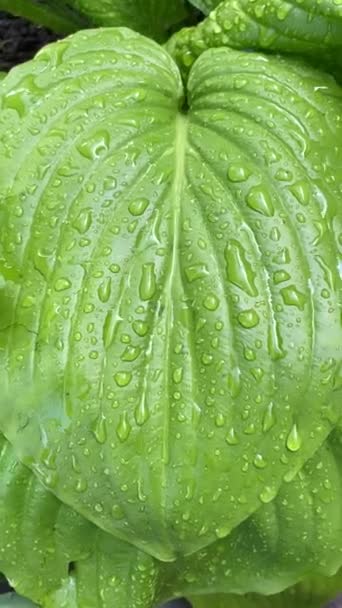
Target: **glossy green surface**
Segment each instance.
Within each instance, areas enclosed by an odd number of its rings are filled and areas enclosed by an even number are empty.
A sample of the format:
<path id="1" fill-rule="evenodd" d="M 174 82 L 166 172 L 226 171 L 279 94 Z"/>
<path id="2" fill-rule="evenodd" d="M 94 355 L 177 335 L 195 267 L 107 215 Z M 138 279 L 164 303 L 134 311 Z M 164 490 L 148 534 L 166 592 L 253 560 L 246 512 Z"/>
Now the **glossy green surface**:
<path id="1" fill-rule="evenodd" d="M 36 0 L 0 0 L 0 10 L 6 11 L 16 16 L 25 18 L 31 21 L 61 34 L 68 34 L 83 28 L 89 26 L 89 22 L 70 8 L 69 4 L 63 0 L 58 2 L 51 0 L 45 0 L 37 2 Z"/>
<path id="2" fill-rule="evenodd" d="M 191 598 L 193 608 L 211 608 L 213 605 L 216 608 L 338 608 L 339 603 L 329 603 L 334 598 L 338 596 L 341 602 L 341 585 L 342 573 L 340 572 L 330 579 L 316 577 L 315 580 L 309 580 L 305 583 L 300 584 L 285 592 L 276 596 L 269 596 L 267 597 L 254 594 L 247 594 L 246 596 L 226 595 L 218 595 L 203 597 L 199 597 L 195 596 Z"/>
<path id="3" fill-rule="evenodd" d="M 14 593 L 8 593 L 0 596 L 0 604 L 1 608 L 34 608 L 34 603 L 33 605 L 31 601 L 19 596 Z"/>
<path id="4" fill-rule="evenodd" d="M 182 30 L 174 35 L 168 43 L 168 48 L 184 72 L 188 72 L 193 62 L 205 49 L 226 46 L 241 49 L 254 49 L 305 56 L 314 65 L 325 64 L 341 82 L 342 64 L 342 6 L 340 0 L 224 0 L 220 2 L 210 0 L 202 5 L 209 10 L 213 9 L 209 16 L 197 26 Z"/>
<path id="5" fill-rule="evenodd" d="M 104 533 L 74 511 L 58 501 L 54 495 L 43 487 L 30 470 L 16 461 L 13 450 L 6 440 L 1 436 L 0 469 L 1 476 L 0 525 L 0 567 L 8 579 L 18 592 L 47 608 L 106 608 L 112 606 L 135 608 L 148 608 L 154 604 L 157 579 L 157 568 L 150 557 Z M 13 597 L 9 605 L 17 608 Z"/>
<path id="6" fill-rule="evenodd" d="M 328 440 L 341 417 L 341 280 L 339 272 L 342 242 L 341 186 L 342 168 L 342 89 L 327 75 L 286 59 L 217 48 L 206 52 L 195 63 L 185 86 L 171 56 L 155 43 L 126 29 L 100 29 L 81 33 L 41 51 L 35 60 L 12 71 L 0 84 L 0 359 L 3 387 L 0 428 L 12 446 L 11 458 L 20 460 L 35 492 L 44 492 L 43 502 L 32 508 L 34 531 L 26 536 L 29 548 L 46 512 L 40 547 L 52 546 L 51 571 L 41 575 L 42 597 L 53 587 L 57 594 L 44 600 L 44 606 L 77 606 L 70 577 L 62 584 L 69 561 L 80 560 L 85 580 L 79 607 L 109 606 L 113 596 L 108 586 L 108 572 L 120 566 L 114 561 L 124 554 L 120 607 L 151 608 L 155 597 L 190 594 L 247 592 L 277 592 L 312 573 L 332 574 L 341 564 L 341 488 L 339 436 Z M 64 509 L 103 539 L 96 552 L 91 544 L 88 564 L 77 525 L 68 525 L 69 540 L 59 550 L 50 528 L 54 510 Z M 17 520 L 24 481 L 17 482 L 8 504 L 9 531 Z M 129 576 L 142 555 L 144 580 Z M 0 565 L 5 574 L 20 561 L 20 548 L 15 559 Z M 126 598 L 133 587 L 137 589 L 135 604 Z M 56 507 L 46 508 L 44 500 L 51 500 Z M 96 583 L 102 591 L 94 596 Z"/>
<path id="7" fill-rule="evenodd" d="M 168 55 L 152 43 L 125 30 L 83 33 L 40 53 L 36 61 L 14 71 L 3 83 L 1 120 L 3 170 L 0 186 L 4 202 L 1 240 L 3 249 L 3 363 L 11 393 L 19 392 L 15 403 L 1 409 L 1 427 L 20 454 L 57 495 L 105 529 L 168 561 L 180 553 L 190 553 L 226 535 L 261 504 L 275 497 L 283 478 L 295 473 L 324 440 L 339 415 L 339 393 L 335 391 L 341 343 L 337 285 L 338 196 L 340 184 L 336 181 L 342 158 L 340 146 L 330 146 L 341 126 L 342 94 L 328 78 L 276 59 L 238 54 L 224 49 L 206 54 L 196 65 L 189 82 L 189 115 L 179 113 L 183 92 L 178 72 Z M 53 369 L 58 385 L 53 393 L 29 399 L 19 388 L 50 375 Z M 250 97 L 259 91 L 258 105 L 250 103 Z"/>
<path id="8" fill-rule="evenodd" d="M 165 41 L 171 28 L 178 25 L 180 28 L 183 20 L 191 13 L 189 7 L 185 5 L 185 0 L 139 0 L 57 0 L 0 0 L 0 9 L 35 22 L 61 34 L 68 34 L 87 27 L 120 26 L 125 26 L 151 37 L 159 41 Z"/>
<path id="9" fill-rule="evenodd" d="M 209 589 L 213 593 L 277 595 L 280 607 L 287 597 L 290 606 L 290 598 L 295 589 L 288 595 L 280 593 L 310 576 L 312 581 L 320 581 L 320 575 L 331 576 L 340 568 L 342 561 L 342 514 L 341 510 L 342 486 L 342 451 L 341 436 L 335 433 L 290 483 L 284 482 L 276 498 L 263 506 L 232 532 L 228 537 L 185 559 L 181 559 L 166 572 L 166 588 L 179 590 L 188 597 L 206 596 Z M 326 589 L 322 583 L 322 589 L 317 589 L 312 593 L 319 608 L 319 594 L 325 591 L 327 600 L 335 595 L 333 588 Z M 303 598 L 310 595 L 306 587 L 302 592 Z M 266 599 L 264 605 L 260 598 L 260 606 L 268 606 Z"/>
<path id="10" fill-rule="evenodd" d="M 197 8 L 203 12 L 204 14 L 208 14 L 215 8 L 220 4 L 221 0 L 190 0 L 191 4 L 192 4 Z"/>
<path id="11" fill-rule="evenodd" d="M 76 0 L 69 0 L 69 4 L 82 15 L 89 19 L 95 26 L 125 26 L 158 40 L 165 40 L 169 29 L 173 26 L 180 24 L 185 17 L 189 14 L 189 9 L 186 5 L 185 0 Z"/>

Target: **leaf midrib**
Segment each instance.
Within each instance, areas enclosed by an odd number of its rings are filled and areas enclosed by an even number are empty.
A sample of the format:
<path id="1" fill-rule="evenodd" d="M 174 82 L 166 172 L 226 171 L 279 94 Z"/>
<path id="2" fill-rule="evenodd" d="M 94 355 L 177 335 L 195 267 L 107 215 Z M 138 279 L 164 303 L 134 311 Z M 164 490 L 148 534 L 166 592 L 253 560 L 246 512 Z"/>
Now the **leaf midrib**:
<path id="1" fill-rule="evenodd" d="M 173 322 L 173 288 L 174 280 L 178 270 L 181 209 L 181 204 L 186 178 L 185 163 L 186 154 L 189 118 L 178 111 L 175 122 L 175 141 L 174 152 L 175 168 L 171 192 L 172 218 L 172 226 L 173 240 L 171 257 L 168 280 L 165 286 L 166 318 L 166 360 L 165 364 L 166 374 L 166 389 L 169 385 L 170 353 L 169 347 Z M 169 404 L 168 399 L 165 400 L 166 407 L 162 432 L 162 471 L 160 487 L 161 489 L 161 505 L 163 513 L 166 514 L 167 502 L 167 468 L 169 460 L 170 419 Z"/>

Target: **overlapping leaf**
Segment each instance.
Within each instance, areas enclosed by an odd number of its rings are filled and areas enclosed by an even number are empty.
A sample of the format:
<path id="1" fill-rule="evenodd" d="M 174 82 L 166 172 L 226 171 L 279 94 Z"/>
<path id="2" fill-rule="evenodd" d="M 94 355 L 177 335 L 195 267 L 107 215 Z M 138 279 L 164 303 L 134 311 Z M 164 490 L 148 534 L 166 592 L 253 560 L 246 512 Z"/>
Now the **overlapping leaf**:
<path id="1" fill-rule="evenodd" d="M 85 32 L 42 51 L 34 62 L 14 70 L 0 86 L 1 179 L 1 340 L 2 366 L 10 397 L 0 413 L 1 427 L 18 455 L 59 498 L 105 530 L 166 561 L 210 545 L 215 539 L 225 537 L 252 513 L 275 498 L 284 479 L 290 479 L 323 443 L 340 416 L 341 334 L 339 308 L 340 187 L 342 91 L 328 76 L 281 59 L 220 49 L 204 53 L 192 69 L 187 92 L 189 111 L 184 114 L 184 92 L 178 70 L 168 54 L 155 44 L 126 30 L 108 30 Z M 40 381 L 44 388 L 32 398 L 27 388 Z M 46 388 L 53 369 L 55 382 Z"/>
<path id="2" fill-rule="evenodd" d="M 54 495 L 46 490 L 28 469 L 16 461 L 13 450 L 2 436 L 1 441 L 0 468 L 0 567 L 16 590 L 46 608 L 85 608 L 104 608 L 115 605 L 130 608 L 148 608 L 153 605 L 156 590 L 157 570 L 150 557 L 104 533 L 75 512 L 58 501 Z"/>
<path id="3" fill-rule="evenodd" d="M 0 9 L 17 16 L 23 17 L 31 21 L 61 34 L 67 34 L 89 26 L 90 22 L 70 8 L 68 2 L 64 0 L 57 2 L 53 0 L 0 0 Z"/>
<path id="4" fill-rule="evenodd" d="M 290 603 L 291 593 L 282 596 L 281 592 L 302 580 L 309 579 L 305 587 L 295 590 L 304 597 L 315 599 L 318 608 L 320 596 L 333 597 L 334 593 L 329 578 L 323 579 L 319 588 L 320 576 L 331 577 L 342 565 L 342 514 L 341 510 L 342 490 L 342 444 L 340 435 L 334 433 L 329 440 L 306 465 L 291 483 L 284 483 L 276 499 L 263 507 L 242 524 L 226 539 L 217 542 L 195 555 L 183 560 L 179 560 L 168 573 L 168 588 L 179 588 L 185 595 L 196 597 L 206 593 L 237 594 L 242 595 L 250 593 L 265 595 L 280 594 L 278 602 L 269 605 L 284 606 L 287 599 L 289 605 L 301 605 L 298 598 L 298 604 Z M 260 606 L 268 606 L 267 600 L 260 599 Z M 245 605 L 241 600 L 241 608 Z M 315 588 L 314 580 L 318 581 Z M 228 599 L 224 605 L 229 605 Z"/>
<path id="5" fill-rule="evenodd" d="M 183 0 L 138 0 L 60 0 L 56 2 L 52 0 L 0 0 L 0 10 L 5 10 L 12 14 L 26 18 L 34 22 L 49 28 L 61 34 L 67 34 L 87 27 L 104 26 L 125 26 L 138 31 L 159 40 L 165 40 L 171 27 L 177 25 L 181 25 L 183 20 L 189 15 L 190 11 Z"/>
<path id="6" fill-rule="evenodd" d="M 126 26 L 132 29 L 143 33 L 159 40 L 165 38 L 170 27 L 180 23 L 189 13 L 184 0 L 174 0 L 171 2 L 167 0 L 69 0 L 69 4 L 75 8 L 79 13 L 91 20 L 91 22 L 98 26 Z"/>
<path id="7" fill-rule="evenodd" d="M 303 55 L 316 65 L 323 63 L 341 80 L 342 60 L 342 4 L 333 0 L 224 0 L 220 2 L 210 0 L 199 5 L 206 13 L 213 9 L 208 18 L 195 27 L 182 30 L 175 35 L 168 44 L 168 48 L 186 73 L 195 59 L 207 48 L 227 46 L 240 49 L 255 49 L 280 52 L 287 54 Z"/>

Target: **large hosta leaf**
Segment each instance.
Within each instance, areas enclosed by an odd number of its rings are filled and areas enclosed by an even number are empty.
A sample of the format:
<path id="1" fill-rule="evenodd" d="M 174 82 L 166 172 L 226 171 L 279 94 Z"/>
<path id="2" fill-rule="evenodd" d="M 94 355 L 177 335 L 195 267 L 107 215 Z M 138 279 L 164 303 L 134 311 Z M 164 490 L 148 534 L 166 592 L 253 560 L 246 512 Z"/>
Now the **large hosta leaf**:
<path id="1" fill-rule="evenodd" d="M 314 63 L 325 63 L 341 80 L 342 62 L 342 4 L 335 0 L 273 0 L 269 2 L 262 0 L 224 0 L 220 2 L 209 0 L 199 6 L 206 12 L 213 9 L 208 18 L 197 26 L 180 31 L 169 41 L 168 48 L 186 72 L 194 60 L 207 48 L 229 46 L 234 48 L 261 49 L 307 56 Z"/>
<path id="2" fill-rule="evenodd" d="M 284 479 L 290 480 L 325 440 L 340 415 L 339 373 L 341 358 L 338 259 L 341 235 L 342 91 L 329 76 L 281 59 L 220 49 L 206 52 L 193 67 L 186 92 L 172 58 L 154 43 L 123 29 L 82 32 L 41 52 L 33 62 L 15 70 L 0 84 L 1 230 L 3 287 L 1 293 L 1 351 L 3 374 L 11 395 L 0 413 L 1 427 L 19 455 L 61 499 L 104 529 L 166 561 L 194 551 L 226 535 L 255 510 L 275 497 Z M 32 382 L 41 384 L 30 396 Z M 189 110 L 184 112 L 185 93 Z"/>
<path id="3" fill-rule="evenodd" d="M 123 608 L 150 608 L 154 603 L 157 578 L 157 568 L 150 557 L 104 533 L 75 512 L 61 503 L 41 485 L 29 469 L 16 461 L 12 447 L 1 436 L 0 471 L 0 567 L 17 591 L 48 608 L 106 608 L 114 605 Z"/>

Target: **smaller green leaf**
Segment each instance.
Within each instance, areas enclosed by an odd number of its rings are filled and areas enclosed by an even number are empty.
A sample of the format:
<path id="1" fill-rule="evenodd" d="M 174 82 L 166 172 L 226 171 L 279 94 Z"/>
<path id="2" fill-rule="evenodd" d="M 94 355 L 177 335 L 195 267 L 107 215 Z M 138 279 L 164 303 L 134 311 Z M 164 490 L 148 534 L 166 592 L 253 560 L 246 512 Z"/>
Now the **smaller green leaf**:
<path id="1" fill-rule="evenodd" d="M 8 12 L 16 16 L 25 18 L 31 21 L 61 34 L 68 34 L 88 26 L 89 22 L 74 11 L 70 9 L 67 2 L 54 2 L 54 0 L 44 0 L 38 3 L 37 0 L 0 0 L 0 9 Z"/>
<path id="2" fill-rule="evenodd" d="M 196 4 L 206 12 L 212 11 L 206 19 L 195 27 L 184 29 L 174 35 L 166 46 L 186 74 L 197 57 L 208 48 L 227 46 L 238 49 L 251 49 L 273 51 L 304 56 L 317 65 L 325 65 L 339 76 L 342 65 L 342 4 L 333 0 L 288 0 L 273 0 L 269 7 L 263 0 L 224 0 L 219 3 L 215 0 L 196 0 Z"/>
<path id="3" fill-rule="evenodd" d="M 312 579 L 309 578 L 303 582 L 279 594 L 271 596 L 263 596 L 255 594 L 247 594 L 244 596 L 228 595 L 195 596 L 191 598 L 193 608 L 211 608 L 212 605 L 216 608 L 287 608 L 291 607 L 300 608 L 331 608 L 331 604 L 327 605 L 324 603 L 329 601 L 341 592 L 342 585 L 342 569 L 334 577 L 316 577 Z"/>
<path id="4" fill-rule="evenodd" d="M 215 8 L 220 4 L 221 0 L 190 0 L 191 4 L 192 4 L 197 8 L 203 12 L 204 14 L 208 14 Z"/>
<path id="5" fill-rule="evenodd" d="M 149 608 L 153 605 L 159 570 L 154 559 L 105 533 L 56 499 L 54 495 L 47 491 L 27 468 L 16 461 L 12 446 L 0 435 L 0 568 L 15 589 L 45 608 L 59 608 L 64 605 L 70 608 L 106 608 L 113 605 L 122 608 Z M 33 605 L 11 594 L 5 606 L 16 608 L 28 608 Z"/>
<path id="6" fill-rule="evenodd" d="M 0 608 L 34 608 L 35 605 L 29 600 L 20 596 L 15 593 L 8 593 L 0 596 Z"/>
<path id="7" fill-rule="evenodd" d="M 88 19 L 96 26 L 115 27 L 125 26 L 160 41 L 167 38 L 169 29 L 176 24 L 180 24 L 188 15 L 189 11 L 184 0 L 135 0 L 69 0 L 68 4 L 74 8 L 78 13 Z"/>
<path id="8" fill-rule="evenodd" d="M 175 589 L 185 596 L 203 595 L 209 591 L 226 594 L 239 594 L 252 593 L 266 595 L 279 594 L 279 603 L 274 603 L 275 608 L 284 608 L 290 605 L 300 608 L 300 603 L 283 602 L 281 594 L 286 589 L 310 577 L 307 585 L 313 586 L 312 580 L 324 581 L 325 577 L 333 576 L 342 564 L 342 516 L 340 507 L 342 499 L 342 446 L 340 433 L 335 431 L 326 444 L 321 447 L 292 481 L 285 480 L 277 497 L 257 511 L 226 538 L 213 544 L 195 555 L 178 561 L 166 575 L 167 579 L 166 588 Z M 255 607 L 272 608 L 273 604 L 261 599 Z M 316 595 L 324 594 L 325 590 L 322 581 L 316 588 Z M 198 608 L 209 605 L 210 596 L 198 602 Z M 245 608 L 245 604 L 236 601 L 231 608 Z M 222 606 L 232 606 L 224 602 Z M 253 605 L 247 602 L 246 608 Z M 215 602 L 215 608 L 221 604 Z"/>

